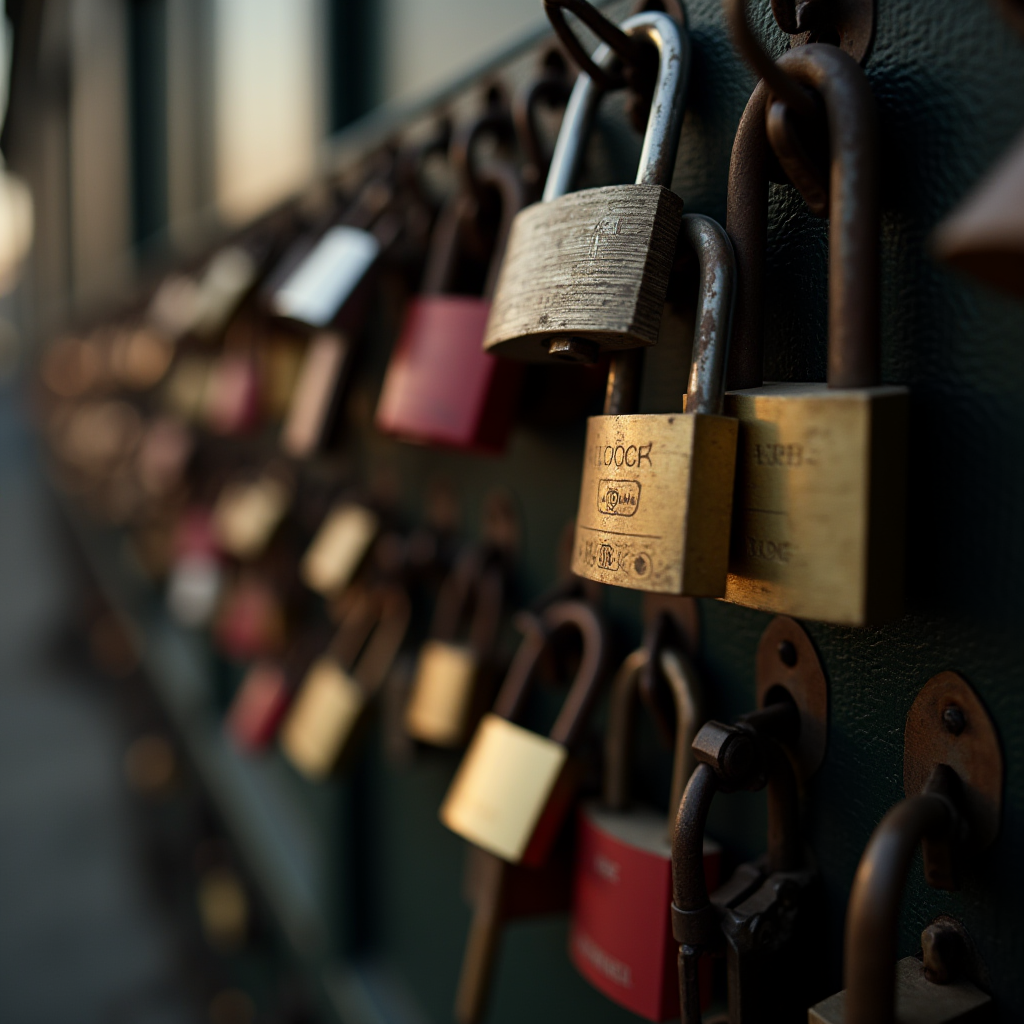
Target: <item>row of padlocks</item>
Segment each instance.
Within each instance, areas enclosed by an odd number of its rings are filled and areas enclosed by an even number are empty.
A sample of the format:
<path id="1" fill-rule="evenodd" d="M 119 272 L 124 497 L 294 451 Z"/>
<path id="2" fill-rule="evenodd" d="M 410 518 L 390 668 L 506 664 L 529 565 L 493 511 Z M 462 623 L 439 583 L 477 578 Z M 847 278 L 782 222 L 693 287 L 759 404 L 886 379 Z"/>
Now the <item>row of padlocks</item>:
<path id="1" fill-rule="evenodd" d="M 455 1006 L 461 1024 L 482 1020 L 505 922 L 570 910 L 570 959 L 607 998 L 648 1019 L 693 1023 L 724 998 L 729 1022 L 979 1021 L 991 1007 L 963 925 L 943 916 L 922 934 L 922 956 L 896 960 L 900 897 L 919 846 L 929 886 L 954 889 L 968 860 L 998 835 L 1004 773 L 998 731 L 971 687 L 953 671 L 924 680 L 906 723 L 902 772 L 906 794 L 867 841 L 848 903 L 843 994 L 816 991 L 821 879 L 800 832 L 803 787 L 828 757 L 828 676 L 798 618 L 859 627 L 901 615 L 909 391 L 881 381 L 878 162 L 873 96 L 862 69 L 863 25 L 769 59 L 747 27 L 742 0 L 727 2 L 736 44 L 762 77 L 747 103 L 732 149 L 726 226 L 684 209 L 671 187 L 690 74 L 685 16 L 643 9 L 616 26 L 583 0 L 545 0 L 556 31 L 582 70 L 572 89 L 557 51 L 513 99 L 492 87 L 477 118 L 379 149 L 315 206 L 292 205 L 267 217 L 200 265 L 170 276 L 119 318 L 60 338 L 41 358 L 40 406 L 60 485 L 130 537 L 135 559 L 163 584 L 170 613 L 246 670 L 224 709 L 224 729 L 252 757 L 276 744 L 298 774 L 319 785 L 353 764 L 371 713 L 387 702 L 395 741 L 465 752 L 438 814 L 470 846 L 465 891 L 474 911 Z M 417 295 L 407 303 L 372 417 L 379 433 L 425 446 L 500 455 L 524 409 L 547 405 L 537 424 L 580 421 L 603 391 L 603 410 L 587 419 L 578 510 L 560 581 L 514 619 L 522 638 L 507 667 L 500 658 L 500 632 L 513 601 L 516 516 L 499 492 L 488 498 L 479 542 L 461 542 L 444 488 L 423 495 L 421 522 L 403 530 L 383 488 L 356 484 L 333 458 L 369 305 L 385 274 L 416 277 L 425 263 Z M 761 345 L 769 180 L 790 181 L 829 227 L 828 384 L 764 382 Z M 731 724 L 705 720 L 694 658 L 698 596 L 775 613 L 756 654 L 757 706 Z M 670 293 L 685 272 L 699 278 L 689 384 L 678 413 L 638 412 L 642 350 L 657 343 Z M 634 121 L 646 126 L 635 183 L 574 190 L 601 97 L 626 88 Z M 704 832 L 711 800 L 744 789 L 768 792 L 768 851 L 724 876 L 720 847 Z M 669 815 L 630 808 L 630 756 L 637 709 L 645 709 L 674 748 Z M 993 248 L 982 195 L 944 226 L 939 247 L 951 261 L 989 273 Z M 600 607 L 601 585 L 645 591 L 645 643 L 620 660 Z M 546 736 L 524 726 L 538 680 L 568 682 L 565 700 Z M 600 800 L 585 800 L 592 712 L 609 687 Z M 604 42 L 590 55 L 571 32 L 563 10 L 576 14 Z M 397 686 L 393 670 L 425 616 L 410 675 Z M 709 964 L 725 955 L 724 992 Z"/>

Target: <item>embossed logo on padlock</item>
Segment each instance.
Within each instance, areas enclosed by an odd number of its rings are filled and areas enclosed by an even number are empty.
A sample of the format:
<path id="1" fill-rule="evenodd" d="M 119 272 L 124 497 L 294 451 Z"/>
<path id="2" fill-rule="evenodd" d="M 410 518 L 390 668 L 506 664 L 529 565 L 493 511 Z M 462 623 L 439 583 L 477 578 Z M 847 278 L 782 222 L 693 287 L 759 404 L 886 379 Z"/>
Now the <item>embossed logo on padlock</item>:
<path id="1" fill-rule="evenodd" d="M 597 508 L 599 512 L 606 515 L 631 516 L 635 514 L 639 506 L 641 487 L 640 482 L 632 480 L 601 479 L 598 484 Z"/>

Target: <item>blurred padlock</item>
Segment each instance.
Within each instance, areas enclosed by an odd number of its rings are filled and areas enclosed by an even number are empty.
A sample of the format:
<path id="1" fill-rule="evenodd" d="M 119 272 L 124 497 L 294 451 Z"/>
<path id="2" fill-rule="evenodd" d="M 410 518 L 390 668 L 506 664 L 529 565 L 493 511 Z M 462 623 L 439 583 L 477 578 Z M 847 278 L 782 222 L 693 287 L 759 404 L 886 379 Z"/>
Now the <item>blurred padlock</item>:
<path id="1" fill-rule="evenodd" d="M 485 169 L 477 169 L 475 150 L 479 140 L 489 135 L 502 139 L 512 135 L 511 114 L 499 100 L 483 115 L 463 130 L 452 145 L 451 160 L 461 180 L 459 191 L 447 202 L 434 229 L 421 294 L 410 303 L 403 328 L 393 351 L 381 391 L 375 422 L 380 431 L 414 442 L 496 453 L 503 451 L 512 426 L 522 370 L 483 351 L 482 342 L 492 294 L 512 219 L 523 205 L 523 186 L 516 168 L 505 158 L 491 161 Z M 496 196 L 500 206 L 500 220 L 481 297 L 453 293 L 461 236 L 476 226 L 484 200 Z"/>
<path id="2" fill-rule="evenodd" d="M 341 501 L 329 510 L 300 563 L 300 577 L 308 588 L 328 598 L 344 590 L 352 580 L 366 557 L 380 529 L 380 517 L 372 509 L 353 501 Z"/>
<path id="3" fill-rule="evenodd" d="M 672 892 L 670 835 L 693 760 L 690 746 L 700 722 L 700 700 L 695 673 L 684 650 L 659 644 L 637 650 L 625 660 L 613 684 L 608 715 L 603 801 L 586 803 L 579 812 L 573 908 L 569 947 L 574 965 L 595 987 L 620 1005 L 652 1021 L 667 1021 L 679 1016 L 678 978 L 670 912 Z M 630 807 L 629 784 L 631 736 L 641 674 L 654 658 L 654 671 L 665 682 L 674 702 L 675 752 L 668 818 L 647 808 Z M 714 889 L 718 882 L 720 848 L 705 837 L 703 861 L 706 883 Z M 705 1007 L 710 997 L 710 963 L 703 979 Z"/>
<path id="4" fill-rule="evenodd" d="M 482 719 L 440 809 L 441 822 L 464 838 L 511 863 L 535 866 L 544 863 L 570 805 L 579 779 L 579 765 L 573 754 L 582 737 L 603 679 L 607 645 L 604 625 L 594 608 L 580 601 L 563 601 L 550 606 L 536 622 L 528 615 L 524 620 L 525 634 L 496 700 L 493 711 Z M 548 645 L 551 633 L 568 628 L 578 631 L 584 644 L 579 667 L 567 698 L 548 736 L 542 736 L 512 722 L 520 714 L 538 663 Z"/>
<path id="5" fill-rule="evenodd" d="M 479 713 L 485 673 L 490 669 L 501 621 L 505 593 L 505 572 L 501 552 L 474 545 L 463 553 L 443 583 L 438 597 L 430 636 L 420 651 L 405 716 L 406 730 L 414 739 L 440 747 L 461 747 L 475 718 Z M 465 639 L 459 640 L 464 627 L 466 631 Z"/>
<path id="6" fill-rule="evenodd" d="M 254 479 L 240 479 L 229 482 L 221 489 L 214 506 L 212 520 L 214 532 L 221 549 L 227 554 L 242 561 L 250 561 L 262 554 L 285 517 L 292 499 L 293 489 L 289 476 L 271 467 Z"/>

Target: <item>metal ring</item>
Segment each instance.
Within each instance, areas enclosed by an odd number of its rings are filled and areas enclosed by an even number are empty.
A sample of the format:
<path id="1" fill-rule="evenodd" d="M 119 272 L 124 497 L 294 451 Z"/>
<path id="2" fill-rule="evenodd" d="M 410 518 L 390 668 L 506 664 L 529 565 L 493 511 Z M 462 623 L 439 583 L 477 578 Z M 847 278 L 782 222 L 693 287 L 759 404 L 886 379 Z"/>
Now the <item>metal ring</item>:
<path id="1" fill-rule="evenodd" d="M 588 26 L 614 53 L 622 63 L 634 65 L 639 61 L 641 47 L 597 9 L 585 0 L 544 0 L 545 11 L 557 35 L 580 69 L 595 81 L 602 90 L 613 89 L 625 83 L 622 75 L 613 73 L 596 63 L 584 49 L 578 38 L 566 22 L 563 8 L 569 10 Z"/>

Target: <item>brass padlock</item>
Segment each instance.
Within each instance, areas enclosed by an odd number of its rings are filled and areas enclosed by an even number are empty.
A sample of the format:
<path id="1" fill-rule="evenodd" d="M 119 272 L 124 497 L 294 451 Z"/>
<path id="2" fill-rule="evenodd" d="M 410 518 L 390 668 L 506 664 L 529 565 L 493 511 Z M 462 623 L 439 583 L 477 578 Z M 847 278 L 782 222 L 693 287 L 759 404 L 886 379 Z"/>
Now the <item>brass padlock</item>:
<path id="1" fill-rule="evenodd" d="M 572 565 L 575 574 L 598 582 L 648 591 L 720 598 L 725 593 L 738 427 L 736 419 L 721 415 L 733 296 L 734 264 L 731 243 L 721 226 L 706 216 L 686 215 L 681 229 L 699 256 L 701 275 L 696 322 L 698 326 L 684 413 L 609 415 L 589 418 Z"/>
<path id="2" fill-rule="evenodd" d="M 325 597 L 330 597 L 342 591 L 352 580 L 367 554 L 380 529 L 380 519 L 374 511 L 353 501 L 341 501 L 328 512 L 300 563 L 300 577 L 307 587 Z"/>
<path id="3" fill-rule="evenodd" d="M 463 553 L 443 583 L 439 594 L 430 636 L 420 651 L 405 716 L 406 730 L 414 739 L 441 747 L 459 747 L 464 743 L 474 719 L 483 709 L 478 707 L 484 675 L 490 666 L 498 636 L 505 593 L 505 575 L 500 552 L 474 546 Z M 458 640 L 465 626 L 465 640 Z"/>
<path id="4" fill-rule="evenodd" d="M 262 554 L 287 513 L 293 496 L 293 483 L 288 474 L 272 466 L 255 480 L 238 480 L 227 483 L 218 496 L 213 509 L 213 529 L 218 542 L 224 552 L 242 561 L 250 561 Z"/>
<path id="5" fill-rule="evenodd" d="M 281 729 L 280 740 L 282 751 L 297 770 L 313 781 L 323 781 L 350 757 L 361 734 L 374 698 L 380 690 L 403 641 L 410 617 L 410 602 L 403 588 L 393 586 L 381 586 L 370 589 L 354 588 L 348 595 L 339 631 L 327 652 L 313 663 L 303 681 Z"/>
<path id="6" fill-rule="evenodd" d="M 649 12 L 626 19 L 621 28 L 629 42 L 654 44 L 659 54 L 657 82 L 635 184 L 594 188 L 568 193 L 586 144 L 588 126 L 603 89 L 586 71 L 579 75 L 566 109 L 541 201 L 521 210 L 513 223 L 483 342 L 485 349 L 496 354 L 529 360 L 562 359 L 591 362 L 602 351 L 651 346 L 657 341 L 683 207 L 682 200 L 669 189 L 679 140 L 689 68 L 689 36 L 663 13 Z M 592 59 L 599 68 L 611 67 L 617 59 L 610 47 L 602 44 Z"/>
<path id="7" fill-rule="evenodd" d="M 607 643 L 604 625 L 593 607 L 581 601 L 564 601 L 551 605 L 539 618 L 526 614 L 521 619 L 525 635 L 499 693 L 493 711 L 482 719 L 441 807 L 440 818 L 447 827 L 483 849 L 513 863 L 535 866 L 545 862 L 577 787 L 579 766 L 573 756 L 603 679 Z M 584 644 L 579 667 L 562 709 L 547 738 L 512 722 L 523 706 L 538 662 L 548 646 L 550 635 L 566 627 L 579 631 Z"/>
<path id="8" fill-rule="evenodd" d="M 920 691 L 908 715 L 905 729 L 904 776 L 905 799 L 889 811 L 874 831 L 857 868 L 847 910 L 844 957 L 844 990 L 814 1006 L 808 1016 L 810 1024 L 959 1024 L 992 1019 L 992 999 L 975 984 L 977 973 L 963 928 L 948 917 L 940 917 L 922 932 L 923 958 L 909 957 L 896 961 L 902 894 L 918 847 L 922 847 L 925 881 L 935 889 L 957 889 L 967 860 L 988 848 L 998 835 L 1003 793 L 1003 758 L 998 732 L 977 695 L 961 676 L 948 670 L 932 678 Z"/>

